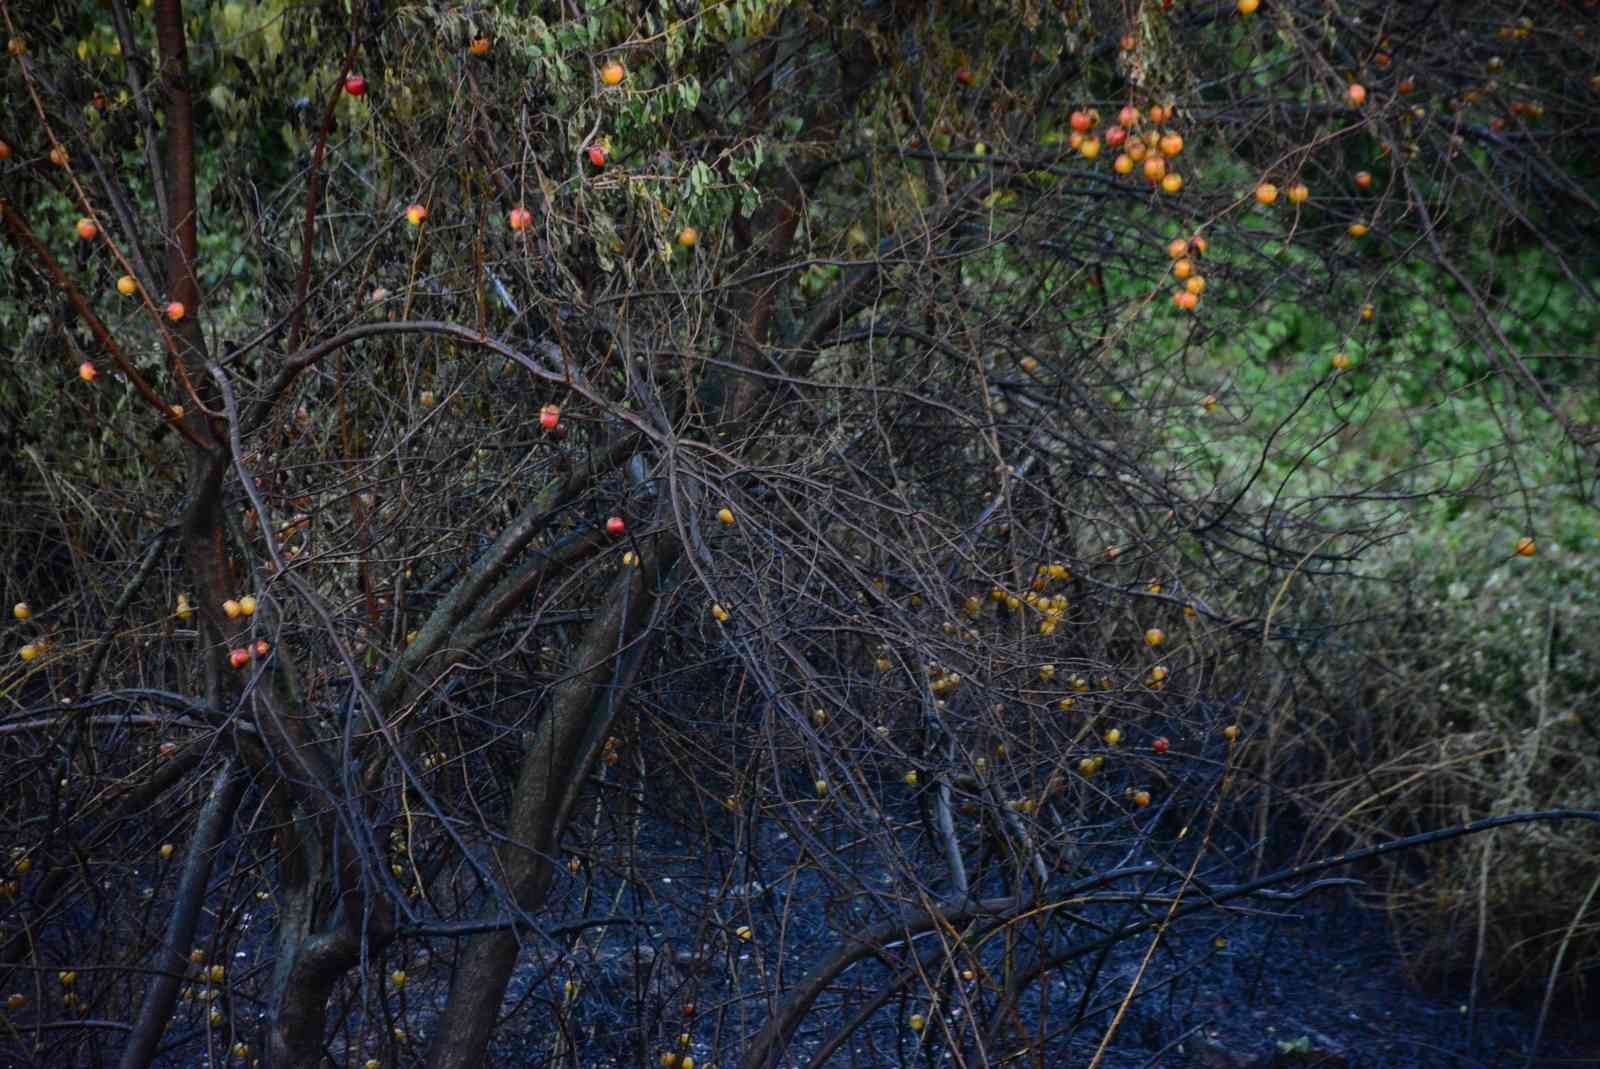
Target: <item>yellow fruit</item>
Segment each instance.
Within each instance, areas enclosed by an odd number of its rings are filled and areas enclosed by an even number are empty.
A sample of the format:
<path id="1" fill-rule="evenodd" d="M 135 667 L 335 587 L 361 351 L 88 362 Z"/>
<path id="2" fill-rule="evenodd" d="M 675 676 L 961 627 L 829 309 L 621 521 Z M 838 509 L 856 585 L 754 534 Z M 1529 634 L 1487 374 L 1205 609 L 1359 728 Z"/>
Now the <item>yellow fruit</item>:
<path id="1" fill-rule="evenodd" d="M 697 229 L 691 226 L 686 226 L 680 232 L 677 239 L 680 246 L 687 248 L 692 248 L 696 246 L 698 242 L 698 233 Z"/>
<path id="2" fill-rule="evenodd" d="M 19 657 L 25 662 L 31 662 L 38 656 L 39 650 L 37 645 L 32 643 L 21 646 L 18 652 Z"/>
<path id="3" fill-rule="evenodd" d="M 391 976 L 391 980 L 395 987 L 399 988 L 404 986 L 407 980 L 407 974 L 402 970 L 397 969 L 392 972 Z"/>
<path id="4" fill-rule="evenodd" d="M 159 851 L 160 857 L 164 860 L 170 859 L 174 852 L 174 845 L 170 843 L 166 843 L 161 846 Z"/>
<path id="5" fill-rule="evenodd" d="M 1223 734 L 1228 740 L 1233 741 L 1239 737 L 1240 733 L 1240 728 L 1235 724 L 1230 724 L 1223 729 Z"/>
<path id="6" fill-rule="evenodd" d="M 1369 232 L 1369 228 L 1366 224 L 1357 222 L 1351 224 L 1348 228 L 1347 232 L 1351 238 L 1359 238 L 1364 237 Z"/>
<path id="7" fill-rule="evenodd" d="M 1175 194 L 1181 190 L 1183 185 L 1183 179 L 1181 175 L 1175 172 L 1168 172 L 1161 180 L 1161 186 L 1163 191 L 1169 194 Z"/>
<path id="8" fill-rule="evenodd" d="M 1332 367 L 1336 370 L 1347 370 L 1352 364 L 1351 358 L 1347 353 L 1342 352 L 1334 354 L 1330 362 Z"/>
<path id="9" fill-rule="evenodd" d="M 740 926 L 736 931 L 737 937 L 743 941 L 748 941 L 752 939 L 753 935 L 752 929 L 748 926 Z"/>
<path id="10" fill-rule="evenodd" d="M 118 280 L 116 284 L 119 293 L 125 296 L 131 296 L 135 294 L 138 288 L 136 280 L 131 275 L 123 275 Z"/>
<path id="11" fill-rule="evenodd" d="M 1236 7 L 1239 14 L 1245 16 L 1253 15 L 1259 7 L 1260 0 L 1238 0 Z"/>
<path id="12" fill-rule="evenodd" d="M 226 616 L 231 619 L 235 619 L 242 614 L 242 608 L 239 602 L 233 599 L 228 599 L 223 602 L 222 608 Z"/>
<path id="13" fill-rule="evenodd" d="M 1180 280 L 1186 280 L 1192 276 L 1194 271 L 1193 261 L 1187 258 L 1182 258 L 1177 260 L 1173 263 L 1172 270 L 1175 277 Z"/>
<path id="14" fill-rule="evenodd" d="M 720 522 L 725 525 L 733 525 L 736 521 L 735 515 L 730 508 L 724 507 L 718 511 L 717 516 Z"/>
<path id="15" fill-rule="evenodd" d="M 920 1032 L 924 1029 L 926 1022 L 923 1014 L 912 1014 L 909 1022 L 911 1029 L 915 1032 Z"/>
<path id="16" fill-rule="evenodd" d="M 1119 729 L 1113 728 L 1105 732 L 1105 741 L 1108 746 L 1118 746 L 1122 738 L 1122 734 Z"/>
<path id="17" fill-rule="evenodd" d="M 257 599 L 252 595 L 247 595 L 239 599 L 239 606 L 241 613 L 245 616 L 252 616 L 256 610 L 257 606 Z"/>
<path id="18" fill-rule="evenodd" d="M 711 613 L 718 622 L 726 622 L 729 618 L 729 613 L 719 604 L 713 604 L 711 608 Z"/>
<path id="19" fill-rule="evenodd" d="M 1298 182 L 1288 188 L 1287 195 L 1290 202 L 1297 205 L 1302 204 L 1308 200 L 1309 196 L 1309 190 L 1307 186 Z"/>
<path id="20" fill-rule="evenodd" d="M 1537 554 L 1537 546 L 1534 539 L 1527 536 L 1520 537 L 1515 545 L 1515 551 L 1519 556 L 1526 557 L 1531 557 Z"/>
<path id="21" fill-rule="evenodd" d="M 1278 188 L 1273 183 L 1262 183 L 1256 187 L 1254 195 L 1257 202 L 1263 205 L 1271 205 L 1276 201 L 1278 194 Z"/>
<path id="22" fill-rule="evenodd" d="M 819 779 L 814 782 L 814 789 L 819 797 L 825 797 L 829 791 L 829 785 L 827 780 L 823 779 Z"/>
<path id="23" fill-rule="evenodd" d="M 914 770 L 910 770 L 905 773 L 903 778 L 906 785 L 914 787 L 918 785 L 919 779 L 918 773 Z"/>
<path id="24" fill-rule="evenodd" d="M 625 78 L 625 70 L 622 64 L 612 60 L 601 69 L 600 78 L 603 84 L 609 87 L 614 87 L 620 84 Z"/>
<path id="25" fill-rule="evenodd" d="M 15 604 L 13 608 L 13 614 L 16 619 L 20 621 L 25 621 L 31 618 L 32 612 L 30 605 L 24 601 Z"/>
<path id="26" fill-rule="evenodd" d="M 1157 647 L 1163 644 L 1165 637 L 1164 632 L 1158 628 L 1150 628 L 1145 633 L 1145 640 L 1146 644 L 1152 647 Z"/>

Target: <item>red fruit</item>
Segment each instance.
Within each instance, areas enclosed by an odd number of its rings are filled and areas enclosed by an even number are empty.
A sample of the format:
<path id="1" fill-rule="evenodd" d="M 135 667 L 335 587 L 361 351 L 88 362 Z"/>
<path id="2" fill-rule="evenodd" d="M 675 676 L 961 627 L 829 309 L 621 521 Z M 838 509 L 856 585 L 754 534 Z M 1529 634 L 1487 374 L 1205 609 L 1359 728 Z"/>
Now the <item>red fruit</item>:
<path id="1" fill-rule="evenodd" d="M 511 210 L 508 214 L 508 222 L 512 230 L 520 231 L 531 225 L 533 217 L 531 211 L 519 206 Z"/>
<path id="2" fill-rule="evenodd" d="M 1070 117 L 1070 125 L 1073 130 L 1082 133 L 1087 133 L 1093 126 L 1092 116 L 1086 111 L 1078 110 L 1073 112 Z"/>
<path id="3" fill-rule="evenodd" d="M 1119 113 L 1119 124 L 1126 129 L 1131 129 L 1139 124 L 1142 114 L 1138 108 L 1130 104 L 1123 107 Z"/>
<path id="4" fill-rule="evenodd" d="M 618 516 L 611 516 L 606 522 L 606 530 L 607 534 L 614 537 L 622 535 L 625 530 L 625 523 L 622 517 Z"/>
<path id="5" fill-rule="evenodd" d="M 955 77 L 958 82 L 963 85 L 972 85 L 975 81 L 975 76 L 969 68 L 961 67 L 955 73 Z"/>
<path id="6" fill-rule="evenodd" d="M 1153 751 L 1158 754 L 1165 753 L 1169 748 L 1169 740 L 1164 737 L 1159 737 L 1153 741 L 1152 746 Z"/>
<path id="7" fill-rule="evenodd" d="M 85 217 L 78 220 L 76 224 L 76 231 L 78 235 L 82 240 L 89 241 L 93 240 L 98 234 L 98 230 L 96 225 L 93 220 Z"/>
<path id="8" fill-rule="evenodd" d="M 250 660 L 250 652 L 244 648 L 235 648 L 230 652 L 229 659 L 231 666 L 237 669 L 242 668 L 248 664 Z"/>
<path id="9" fill-rule="evenodd" d="M 254 655 L 258 658 L 265 658 L 270 651 L 270 646 L 266 640 L 262 639 L 257 641 L 254 645 Z"/>
<path id="10" fill-rule="evenodd" d="M 347 76 L 344 82 L 344 89 L 350 95 L 356 97 L 364 96 L 366 89 L 366 79 L 360 74 L 352 73 Z"/>
<path id="11" fill-rule="evenodd" d="M 601 146 L 597 144 L 588 146 L 586 150 L 587 157 L 592 165 L 598 168 L 604 167 L 606 162 L 606 156 L 605 149 Z"/>
<path id="12" fill-rule="evenodd" d="M 541 408 L 539 420 L 541 428 L 547 432 L 553 431 L 558 427 L 561 413 L 560 406 L 553 404 L 546 404 Z"/>
<path id="13" fill-rule="evenodd" d="M 1119 125 L 1113 125 L 1106 130 L 1104 138 L 1107 147 L 1113 150 L 1117 150 L 1126 142 L 1127 132 L 1125 128 Z"/>
<path id="14" fill-rule="evenodd" d="M 86 382 L 91 382 L 97 377 L 98 372 L 94 364 L 89 361 L 85 361 L 80 364 L 78 371 L 80 379 Z"/>

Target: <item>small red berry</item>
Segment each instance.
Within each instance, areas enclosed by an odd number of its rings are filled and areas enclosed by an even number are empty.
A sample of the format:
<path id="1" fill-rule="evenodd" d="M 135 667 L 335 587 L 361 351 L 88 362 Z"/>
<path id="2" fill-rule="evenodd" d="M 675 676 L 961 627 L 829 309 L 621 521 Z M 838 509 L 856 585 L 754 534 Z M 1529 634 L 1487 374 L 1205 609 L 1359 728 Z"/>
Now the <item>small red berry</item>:
<path id="1" fill-rule="evenodd" d="M 618 516 L 611 516 L 606 522 L 606 530 L 607 534 L 614 537 L 622 535 L 625 530 L 625 523 L 622 517 Z"/>
<path id="2" fill-rule="evenodd" d="M 353 73 L 347 76 L 344 82 L 344 88 L 347 94 L 356 97 L 365 95 L 367 83 L 365 79 L 361 74 Z"/>
<path id="3" fill-rule="evenodd" d="M 1158 737 L 1153 741 L 1152 746 L 1153 751 L 1158 754 L 1165 753 L 1169 748 L 1169 740 L 1165 737 Z"/>

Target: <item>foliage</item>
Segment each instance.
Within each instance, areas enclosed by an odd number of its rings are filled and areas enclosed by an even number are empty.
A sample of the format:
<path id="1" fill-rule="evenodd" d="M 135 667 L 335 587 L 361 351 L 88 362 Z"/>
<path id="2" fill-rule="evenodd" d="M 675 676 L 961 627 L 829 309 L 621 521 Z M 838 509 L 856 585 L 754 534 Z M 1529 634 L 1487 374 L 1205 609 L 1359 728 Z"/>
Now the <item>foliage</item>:
<path id="1" fill-rule="evenodd" d="M 1600 319 L 1592 236 L 1565 224 L 1593 208 L 1594 46 L 1567 5 L 1536 26 L 1502 3 L 1451 4 L 1426 21 L 1378 3 L 1283 0 L 1246 17 L 1231 5 L 602 0 L 582 5 L 0 4 L 15 47 L 5 72 L 1 325 L 18 353 L 0 375 L 8 436 L 4 594 L 36 609 L 9 626 L 33 652 L 0 673 L 0 743 L 16 787 L 0 807 L 13 865 L 3 950 L 21 1058 L 49 1037 L 75 1060 L 261 1056 L 276 1066 L 608 1057 L 631 1065 L 691 1056 L 760 1067 L 868 1048 L 876 1065 L 1006 1048 L 1061 1062 L 1097 1059 L 1138 986 L 1088 965 L 1061 1006 L 1049 978 L 1123 940 L 1188 938 L 1155 918 L 1214 913 L 1276 849 L 1271 802 L 1285 791 L 1359 840 L 1393 834 L 1410 764 L 1435 762 L 1425 823 L 1583 798 L 1578 785 L 1427 755 L 1417 734 L 1355 730 L 1410 697 L 1372 673 L 1364 636 L 1382 634 L 1405 678 L 1428 669 L 1415 627 L 1446 626 L 1481 708 L 1421 720 L 1510 754 L 1530 679 L 1555 710 L 1594 676 L 1582 631 L 1552 660 L 1504 659 L 1537 605 L 1576 620 L 1589 565 L 1548 566 L 1592 506 L 1597 394 L 1584 348 Z M 1499 622 L 1460 612 L 1487 556 L 1524 599 Z M 1122 106 L 1140 111 L 1125 147 L 1184 175 L 1174 193 L 1114 168 Z M 1549 949 L 1549 914 L 1518 930 Z M 1444 531 L 1450 555 L 1413 549 Z M 1538 841 L 1584 844 L 1562 825 Z"/>

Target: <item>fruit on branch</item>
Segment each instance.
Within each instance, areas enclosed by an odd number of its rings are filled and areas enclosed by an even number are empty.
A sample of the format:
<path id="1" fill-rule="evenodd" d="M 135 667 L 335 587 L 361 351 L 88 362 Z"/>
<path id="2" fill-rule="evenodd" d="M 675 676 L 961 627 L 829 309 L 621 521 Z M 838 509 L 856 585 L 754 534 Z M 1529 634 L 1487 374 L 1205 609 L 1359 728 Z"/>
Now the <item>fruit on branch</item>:
<path id="1" fill-rule="evenodd" d="M 1158 146 L 1162 154 L 1169 158 L 1175 157 L 1182 152 L 1184 145 L 1182 137 L 1176 133 L 1170 132 L 1160 138 Z"/>
<path id="2" fill-rule="evenodd" d="M 1079 153 L 1087 160 L 1095 160 L 1101 152 L 1101 141 L 1094 137 L 1085 137 L 1078 146 Z"/>
<path id="3" fill-rule="evenodd" d="M 1072 130 L 1082 133 L 1086 133 L 1094 126 L 1094 119 L 1090 112 L 1080 109 L 1072 112 L 1069 118 L 1069 124 Z"/>
<path id="4" fill-rule="evenodd" d="M 926 1023 L 925 1017 L 921 1014 L 912 1014 L 909 1020 L 910 1029 L 914 1032 L 920 1032 L 924 1030 Z"/>
<path id="5" fill-rule="evenodd" d="M 13 606 L 13 614 L 14 618 L 20 621 L 25 621 L 31 618 L 33 614 L 30 605 L 25 601 L 20 601 Z"/>
<path id="6" fill-rule="evenodd" d="M 232 667 L 236 669 L 245 667 L 250 661 L 250 654 L 248 650 L 242 647 L 233 649 L 230 653 L 229 657 L 229 661 Z"/>
<path id="7" fill-rule="evenodd" d="M 1207 284 L 1205 279 L 1201 276 L 1195 275 L 1185 281 L 1185 290 L 1197 297 L 1203 294 Z"/>
<path id="8" fill-rule="evenodd" d="M 1375 308 L 1373 304 L 1368 303 L 1363 305 L 1360 311 L 1360 317 L 1363 322 L 1371 322 L 1375 317 Z"/>
<path id="9" fill-rule="evenodd" d="M 78 368 L 78 374 L 81 380 L 85 382 L 91 382 L 97 377 L 98 372 L 95 366 L 92 362 L 86 360 L 81 363 Z"/>
<path id="10" fill-rule="evenodd" d="M 1122 737 L 1121 729 L 1113 728 L 1105 733 L 1104 739 L 1107 745 L 1114 747 L 1120 744 Z"/>
<path id="11" fill-rule="evenodd" d="M 1172 296 L 1172 302 L 1179 309 L 1185 311 L 1193 311 L 1198 305 L 1198 296 L 1186 288 L 1174 292 Z M 1111 554 L 1110 549 L 1107 554 Z"/>
<path id="12" fill-rule="evenodd" d="M 429 217 L 427 207 L 419 203 L 413 203 L 407 207 L 405 214 L 407 222 L 414 226 L 418 226 Z"/>
<path id="13" fill-rule="evenodd" d="M 176 301 L 171 301 L 166 305 L 165 312 L 168 319 L 173 322 L 178 322 L 185 318 L 186 313 L 186 309 L 183 303 Z"/>
<path id="14" fill-rule="evenodd" d="M 730 614 L 719 604 L 714 603 L 711 607 L 711 613 L 714 619 L 720 623 L 726 622 L 729 618 Z"/>
<path id="15" fill-rule="evenodd" d="M 1367 98 L 1367 92 L 1364 86 L 1359 83 L 1353 83 L 1348 86 L 1345 96 L 1346 101 L 1352 108 L 1359 108 L 1364 104 Z"/>
<path id="16" fill-rule="evenodd" d="M 242 608 L 239 602 L 234 599 L 226 599 L 222 604 L 222 608 L 225 615 L 230 619 L 236 619 L 242 614 Z"/>
<path id="17" fill-rule="evenodd" d="M 1339 371 L 1347 370 L 1352 364 L 1352 360 L 1348 353 L 1342 352 L 1338 352 L 1332 357 L 1330 362 L 1333 369 Z"/>
<path id="18" fill-rule="evenodd" d="M 396 988 L 403 988 L 407 980 L 407 975 L 404 970 L 397 969 L 392 972 L 390 977 L 391 981 Z"/>
<path id="19" fill-rule="evenodd" d="M 531 211 L 519 205 L 508 212 L 508 223 L 512 230 L 519 231 L 526 229 L 532 223 L 533 217 Z"/>
<path id="20" fill-rule="evenodd" d="M 238 602 L 240 611 L 246 617 L 253 616 L 257 607 L 257 599 L 252 595 L 244 595 Z"/>
<path id="21" fill-rule="evenodd" d="M 432 407 L 436 402 L 436 396 L 434 390 L 427 389 L 422 391 L 419 397 L 420 403 L 425 407 Z"/>
<path id="22" fill-rule="evenodd" d="M 469 46 L 469 51 L 471 55 L 478 56 L 486 55 L 490 50 L 490 43 L 487 37 L 481 36 L 473 39 Z"/>
<path id="23" fill-rule="evenodd" d="M 736 521 L 736 517 L 729 507 L 724 507 L 718 510 L 717 516 L 720 522 L 725 525 L 733 525 Z"/>
<path id="24" fill-rule="evenodd" d="M 27 53 L 27 43 L 24 37 L 18 36 L 14 36 L 8 40 L 8 53 L 14 57 L 21 57 Z"/>
<path id="25" fill-rule="evenodd" d="M 1151 796 L 1149 791 L 1141 789 L 1136 791 L 1132 794 L 1132 801 L 1140 808 L 1148 807 L 1151 801 Z"/>
<path id="26" fill-rule="evenodd" d="M 959 84 L 967 86 L 973 85 L 976 81 L 976 77 L 972 71 L 966 67 L 961 67 L 956 70 L 954 77 Z"/>
<path id="27" fill-rule="evenodd" d="M 1158 737 L 1152 743 L 1152 750 L 1158 754 L 1166 753 L 1170 745 L 1169 740 L 1165 737 Z"/>
<path id="28" fill-rule="evenodd" d="M 1135 162 L 1131 156 L 1125 153 L 1117 155 L 1113 163 L 1113 170 L 1120 175 L 1126 175 L 1131 174 L 1135 166 Z"/>
<path id="29" fill-rule="evenodd" d="M 6 142 L 0 139 L 0 163 L 8 160 L 12 154 L 12 147 Z"/>
<path id="30" fill-rule="evenodd" d="M 547 432 L 555 430 L 559 424 L 561 413 L 560 407 L 555 404 L 546 404 L 540 409 L 539 421 L 541 428 Z"/>
<path id="31" fill-rule="evenodd" d="M 692 248 L 697 245 L 699 237 L 698 230 L 691 226 L 685 226 L 680 232 L 677 240 L 679 245 L 685 248 Z"/>
<path id="32" fill-rule="evenodd" d="M 87 241 L 91 241 L 98 235 L 98 229 L 93 220 L 86 217 L 78 220 L 76 224 L 76 231 L 80 239 Z"/>
<path id="33" fill-rule="evenodd" d="M 1196 234 L 1190 239 L 1189 244 L 1190 249 L 1195 256 L 1203 256 L 1207 252 L 1209 245 L 1207 239 L 1200 234 Z"/>
<path id="34" fill-rule="evenodd" d="M 19 657 L 25 662 L 30 662 L 36 659 L 39 654 L 39 645 L 32 643 L 22 645 L 18 651 Z"/>
<path id="35" fill-rule="evenodd" d="M 70 157 L 65 147 L 58 144 L 52 147 L 48 155 L 49 160 L 54 166 L 61 167 L 65 167 L 69 161 Z"/>
<path id="36" fill-rule="evenodd" d="M 1182 189 L 1184 181 L 1182 175 L 1176 172 L 1168 172 L 1161 180 L 1160 184 L 1163 191 L 1169 194 L 1176 194 Z"/>
<path id="37" fill-rule="evenodd" d="M 165 843 L 160 846 L 159 853 L 160 857 L 164 860 L 170 859 L 175 851 L 174 845 L 170 843 Z"/>
<path id="38" fill-rule="evenodd" d="M 1189 242 L 1181 239 L 1174 239 L 1167 247 L 1168 256 L 1175 260 L 1180 260 L 1187 256 L 1189 252 Z"/>
<path id="39" fill-rule="evenodd" d="M 1137 43 L 1134 34 L 1125 34 L 1120 38 L 1119 45 L 1123 51 L 1135 51 Z"/>
<path id="40" fill-rule="evenodd" d="M 1149 156 L 1143 162 L 1143 173 L 1146 180 L 1152 183 L 1159 182 L 1166 174 L 1166 164 L 1164 158 L 1157 156 Z"/>
<path id="41" fill-rule="evenodd" d="M 367 87 L 366 79 L 358 73 L 351 73 L 345 78 L 343 86 L 346 93 L 354 97 L 360 97 L 365 94 Z"/>
<path id="42" fill-rule="evenodd" d="M 1257 11 L 1259 7 L 1260 0 L 1237 0 L 1236 9 L 1240 15 L 1245 16 L 1253 15 Z"/>
<path id="43" fill-rule="evenodd" d="M 1129 157 L 1136 163 L 1142 162 L 1148 156 L 1148 148 L 1144 141 L 1135 137 L 1128 141 L 1126 150 Z"/>
<path id="44" fill-rule="evenodd" d="M 1214 394 L 1208 394 L 1203 397 L 1201 402 L 1203 410 L 1208 413 L 1214 411 L 1219 403 L 1218 397 Z"/>
<path id="45" fill-rule="evenodd" d="M 621 84 L 625 77 L 626 73 L 622 63 L 613 60 L 603 66 L 600 73 L 601 82 L 608 87 L 614 87 Z"/>
<path id="46" fill-rule="evenodd" d="M 1107 147 L 1114 150 L 1120 149 L 1126 142 L 1128 135 L 1127 129 L 1120 125 L 1113 125 L 1105 131 L 1104 139 Z"/>
<path id="47" fill-rule="evenodd" d="M 123 275 L 117 280 L 116 287 L 119 293 L 125 296 L 132 296 L 137 292 L 138 286 L 136 280 L 130 275 Z"/>
<path id="48" fill-rule="evenodd" d="M 253 647 L 253 653 L 256 658 L 265 658 L 269 653 L 271 649 L 270 645 L 264 638 L 256 641 Z"/>
<path id="49" fill-rule="evenodd" d="M 605 529 L 608 535 L 615 537 L 622 535 L 625 530 L 625 523 L 622 517 L 614 515 L 607 519 Z"/>
<path id="50" fill-rule="evenodd" d="M 1235 741 L 1240 737 L 1240 727 L 1236 724 L 1230 724 L 1223 729 L 1223 736 L 1231 742 Z"/>
<path id="51" fill-rule="evenodd" d="M 1297 205 L 1305 203 L 1309 198 L 1309 189 L 1304 183 L 1297 183 L 1290 186 L 1287 191 L 1287 197 L 1290 203 Z"/>
<path id="52" fill-rule="evenodd" d="M 1173 115 L 1173 108 L 1153 104 L 1147 112 L 1149 121 L 1152 125 L 1160 125 L 1170 120 Z M 1153 130 L 1147 134 L 1152 144 L 1157 143 Z"/>
<path id="53" fill-rule="evenodd" d="M 180 593 L 177 599 L 175 609 L 175 615 L 182 620 L 190 620 L 193 616 L 193 607 L 188 598 L 187 593 Z"/>
<path id="54" fill-rule="evenodd" d="M 1256 187 L 1254 194 L 1256 201 L 1263 205 L 1271 205 L 1276 201 L 1278 194 L 1278 187 L 1271 183 L 1263 182 Z"/>
<path id="55" fill-rule="evenodd" d="M 904 782 L 908 786 L 914 787 L 918 785 L 919 781 L 919 776 L 917 770 L 908 770 L 903 777 Z"/>
<path id="56" fill-rule="evenodd" d="M 1359 189 L 1364 190 L 1370 189 L 1373 183 L 1373 175 L 1369 172 L 1364 170 L 1356 173 L 1353 179 L 1354 183 Z"/>
<path id="57" fill-rule="evenodd" d="M 1531 557 L 1536 555 L 1537 551 L 1537 545 L 1534 539 L 1528 536 L 1523 536 L 1516 541 L 1515 546 L 1515 551 L 1517 555 L 1524 557 Z"/>
<path id="58" fill-rule="evenodd" d="M 606 163 L 606 153 L 604 147 L 598 144 L 591 144 L 586 149 L 586 154 L 589 161 L 595 168 L 603 168 Z"/>
<path id="59" fill-rule="evenodd" d="M 1180 281 L 1185 280 L 1192 276 L 1193 272 L 1193 262 L 1186 257 L 1175 260 L 1173 264 L 1172 271 L 1175 277 Z"/>
<path id="60" fill-rule="evenodd" d="M 1350 237 L 1358 239 L 1365 236 L 1369 233 L 1369 227 L 1364 223 L 1356 222 L 1347 227 L 1347 232 Z"/>
<path id="61" fill-rule="evenodd" d="M 1159 628 L 1150 628 L 1145 633 L 1144 639 L 1147 645 L 1153 648 L 1161 646 L 1164 642 L 1166 637 L 1163 631 Z"/>
<path id="62" fill-rule="evenodd" d="M 1119 125 L 1128 130 L 1132 129 L 1140 124 L 1142 115 L 1138 108 L 1130 104 L 1124 106 L 1119 112 L 1118 117 Z"/>

